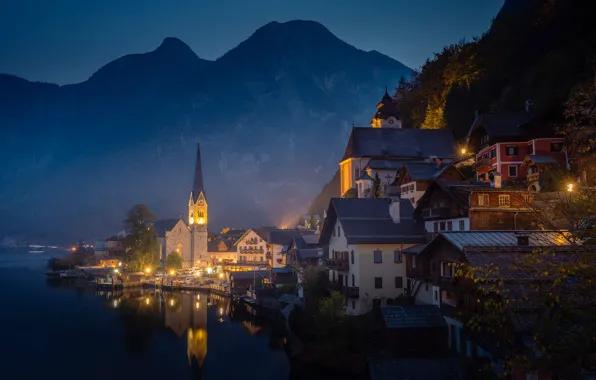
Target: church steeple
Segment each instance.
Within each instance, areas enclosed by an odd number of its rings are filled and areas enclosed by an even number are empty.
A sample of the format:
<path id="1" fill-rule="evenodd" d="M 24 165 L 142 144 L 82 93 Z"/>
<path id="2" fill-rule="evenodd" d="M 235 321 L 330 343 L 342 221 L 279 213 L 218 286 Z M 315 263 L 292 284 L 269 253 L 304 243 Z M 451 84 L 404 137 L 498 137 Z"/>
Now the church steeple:
<path id="1" fill-rule="evenodd" d="M 202 164 L 201 160 L 200 145 L 201 144 L 197 143 L 197 153 L 195 166 L 194 179 L 189 201 L 189 217 L 188 221 L 189 225 L 197 225 L 200 227 L 206 227 L 208 219 L 208 207 L 206 199 L 203 181 Z"/>
<path id="2" fill-rule="evenodd" d="M 201 159 L 200 144 L 201 143 L 197 142 L 197 153 L 195 167 L 194 180 L 192 189 L 192 193 L 193 201 L 196 202 L 198 198 L 201 193 L 205 194 L 203 180 L 202 166 Z"/>

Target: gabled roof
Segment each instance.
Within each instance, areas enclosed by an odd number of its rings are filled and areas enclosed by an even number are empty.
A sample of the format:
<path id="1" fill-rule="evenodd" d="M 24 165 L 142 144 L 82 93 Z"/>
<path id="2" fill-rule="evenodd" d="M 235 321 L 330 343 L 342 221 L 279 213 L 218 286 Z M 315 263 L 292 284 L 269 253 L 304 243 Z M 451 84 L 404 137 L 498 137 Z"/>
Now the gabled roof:
<path id="1" fill-rule="evenodd" d="M 385 324 L 388 329 L 416 328 L 435 327 L 447 326 L 438 306 L 432 305 L 417 305 L 415 306 L 389 306 L 381 307 L 381 311 Z"/>
<path id="2" fill-rule="evenodd" d="M 366 127 L 353 127 L 346 149 L 341 161 L 351 158 L 358 158 L 362 157 L 373 158 L 414 158 L 423 159 L 432 156 L 436 156 L 440 158 L 448 158 L 455 157 L 455 140 L 452 131 L 445 129 L 439 130 L 417 129 L 376 128 Z"/>
<path id="3" fill-rule="evenodd" d="M 179 218 L 175 219 L 170 219 L 160 220 L 153 223 L 154 230 L 156 231 L 157 235 L 161 237 L 164 236 L 167 231 L 171 231 L 179 221 L 182 221 L 186 225 L 183 219 Z"/>
<path id="4" fill-rule="evenodd" d="M 423 195 L 418 201 L 414 214 L 415 217 L 418 217 L 432 196 L 434 191 L 442 191 L 454 202 L 466 212 L 469 208 L 469 197 L 471 192 L 480 190 L 485 191 L 491 190 L 490 183 L 480 182 L 474 183 L 465 181 L 461 181 L 442 179 L 436 179 L 431 184 Z"/>
<path id="5" fill-rule="evenodd" d="M 524 113 L 517 114 L 513 113 L 479 113 L 475 118 L 468 132 L 467 137 L 468 142 L 473 132 L 480 127 L 484 128 L 487 134 L 492 137 L 507 137 L 524 136 L 527 132 L 523 127 L 530 121 L 530 117 Z"/>
<path id="6" fill-rule="evenodd" d="M 399 170 L 403 167 L 404 163 L 408 162 L 409 160 L 382 159 L 371 159 L 367 164 L 364 169 L 383 170 Z"/>
<path id="7" fill-rule="evenodd" d="M 206 200 L 206 196 L 203 182 L 203 178 L 201 156 L 200 149 L 200 145 L 197 141 L 197 153 L 195 165 L 195 169 L 193 185 L 191 195 L 192 193 L 193 202 L 197 201 L 199 196 L 202 192 Z"/>
<path id="8" fill-rule="evenodd" d="M 529 236 L 529 247 L 543 247 L 566 246 L 570 244 L 566 238 L 571 234 L 565 231 L 524 231 L 470 231 L 442 232 L 438 234 L 462 251 L 465 247 L 497 247 L 518 247 L 518 235 Z"/>
<path id="9" fill-rule="evenodd" d="M 400 223 L 395 223 L 389 213 L 390 199 L 356 198 L 332 198 L 327 211 L 328 216 L 323 227 L 320 240 L 320 244 L 328 244 L 337 219 L 339 219 L 342 228 L 349 244 L 413 244 L 425 242 L 425 231 L 423 222 L 414 221 L 412 217 L 413 209 L 409 200 L 400 199 Z"/>

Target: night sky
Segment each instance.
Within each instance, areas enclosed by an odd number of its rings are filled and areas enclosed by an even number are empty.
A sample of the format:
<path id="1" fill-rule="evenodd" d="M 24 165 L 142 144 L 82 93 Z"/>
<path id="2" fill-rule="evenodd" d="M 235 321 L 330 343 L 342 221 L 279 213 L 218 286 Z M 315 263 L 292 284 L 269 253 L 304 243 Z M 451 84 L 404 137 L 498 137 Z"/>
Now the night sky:
<path id="1" fill-rule="evenodd" d="M 145 0 L 141 2 L 116 0 L 21 0 L 0 2 L 0 73 L 12 74 L 33 80 L 64 84 L 84 81 L 101 66 L 123 55 L 153 50 L 167 36 L 178 37 L 189 45 L 201 58 L 216 59 L 245 39 L 258 28 L 271 21 L 286 21 L 296 19 L 314 20 L 323 24 L 341 39 L 363 50 L 377 50 L 413 68 L 418 68 L 427 58 L 444 46 L 465 38 L 477 36 L 487 30 L 492 19 L 503 4 L 503 0 L 483 0 L 479 1 L 459 0 L 420 0 L 416 1 L 398 0 L 259 0 L 255 1 L 237 0 L 208 1 L 202 0 Z"/>

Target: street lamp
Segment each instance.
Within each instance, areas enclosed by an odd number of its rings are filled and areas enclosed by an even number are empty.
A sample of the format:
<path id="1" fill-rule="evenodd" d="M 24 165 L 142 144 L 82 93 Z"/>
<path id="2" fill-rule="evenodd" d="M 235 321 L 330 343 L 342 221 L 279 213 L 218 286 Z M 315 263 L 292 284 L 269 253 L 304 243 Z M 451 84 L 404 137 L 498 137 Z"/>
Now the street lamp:
<path id="1" fill-rule="evenodd" d="M 171 276 L 174 276 L 175 275 L 175 271 L 173 270 L 171 270 L 170 273 Z"/>
<path id="2" fill-rule="evenodd" d="M 573 183 L 569 183 L 568 185 L 567 183 L 567 190 L 568 192 L 572 192 L 574 187 L 574 184 Z"/>
<path id="3" fill-rule="evenodd" d="M 147 274 L 151 273 L 151 268 L 149 267 L 148 266 L 145 270 L 145 271 Z"/>
<path id="4" fill-rule="evenodd" d="M 461 150 L 461 154 L 464 155 L 466 154 L 466 148 L 462 148 Z"/>

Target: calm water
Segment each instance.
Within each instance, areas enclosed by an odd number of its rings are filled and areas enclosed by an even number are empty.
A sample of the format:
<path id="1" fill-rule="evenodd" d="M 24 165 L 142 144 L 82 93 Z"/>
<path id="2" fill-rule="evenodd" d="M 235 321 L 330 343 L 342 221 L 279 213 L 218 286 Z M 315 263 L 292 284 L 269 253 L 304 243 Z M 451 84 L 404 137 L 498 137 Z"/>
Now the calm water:
<path id="1" fill-rule="evenodd" d="M 289 379 L 290 365 L 283 347 L 283 337 L 277 335 L 266 323 L 251 315 L 243 308 L 235 308 L 225 299 L 205 294 L 179 293 L 156 293 L 152 291 L 97 292 L 87 289 L 48 284 L 44 275 L 46 260 L 57 252 L 35 254 L 0 251 L 0 379 L 129 379 Z"/>

